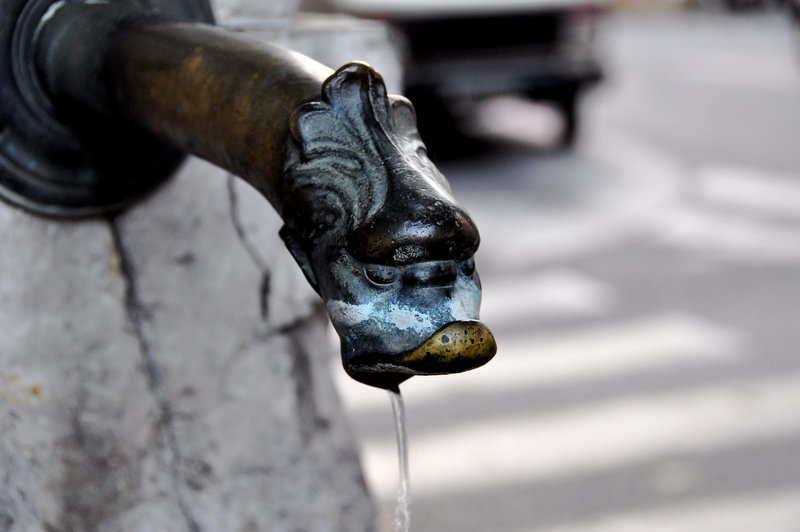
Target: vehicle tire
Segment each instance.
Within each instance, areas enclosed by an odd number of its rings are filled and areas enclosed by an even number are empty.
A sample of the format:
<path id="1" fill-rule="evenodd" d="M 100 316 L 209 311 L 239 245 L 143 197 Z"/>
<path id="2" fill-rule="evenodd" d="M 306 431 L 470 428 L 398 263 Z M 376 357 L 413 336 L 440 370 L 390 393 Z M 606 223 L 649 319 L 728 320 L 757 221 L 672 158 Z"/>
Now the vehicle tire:
<path id="1" fill-rule="evenodd" d="M 578 90 L 574 88 L 563 91 L 554 97 L 553 102 L 556 107 L 562 114 L 564 121 L 564 131 L 560 142 L 558 148 L 571 148 L 574 144 L 578 134 Z"/>
<path id="2" fill-rule="evenodd" d="M 457 119 L 446 101 L 429 91 L 417 91 L 412 89 L 406 91 L 406 95 L 412 103 L 416 112 L 418 129 L 430 155 L 434 158 L 445 158 L 456 157 L 469 152 L 473 142 L 463 132 Z"/>

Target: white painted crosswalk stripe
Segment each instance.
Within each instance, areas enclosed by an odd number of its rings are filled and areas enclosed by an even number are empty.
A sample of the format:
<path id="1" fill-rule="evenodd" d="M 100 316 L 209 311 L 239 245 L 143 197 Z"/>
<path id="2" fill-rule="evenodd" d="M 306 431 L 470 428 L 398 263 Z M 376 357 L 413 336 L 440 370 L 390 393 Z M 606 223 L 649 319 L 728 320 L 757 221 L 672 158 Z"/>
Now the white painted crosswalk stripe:
<path id="1" fill-rule="evenodd" d="M 522 277 L 496 277 L 484 282 L 484 294 L 481 310 L 482 319 L 488 323 L 517 323 L 523 320 L 553 320 L 602 315 L 613 306 L 614 301 L 611 289 L 605 284 L 578 271 L 563 268 L 544 271 L 532 276 Z"/>
<path id="2" fill-rule="evenodd" d="M 503 419 L 481 420 L 462 427 L 447 427 L 441 431 L 413 435 L 411 442 L 411 465 L 414 493 L 420 496 L 451 490 L 486 488 L 520 482 L 530 482 L 560 475 L 585 473 L 661 456 L 669 453 L 709 451 L 727 446 L 789 436 L 800 433 L 800 372 L 777 377 L 718 384 L 691 391 L 680 390 L 661 394 L 632 396 L 545 414 L 516 414 Z M 365 469 L 376 492 L 388 497 L 395 488 L 396 450 L 392 436 L 367 442 L 364 448 Z"/>
<path id="3" fill-rule="evenodd" d="M 761 493 L 697 502 L 689 502 L 655 510 L 634 512 L 608 517 L 590 522 L 560 527 L 543 529 L 538 527 L 504 532 L 704 532 L 751 532 L 758 531 L 781 532 L 800 532 L 800 490 L 787 490 L 777 492 Z"/>
<path id="4" fill-rule="evenodd" d="M 699 195 L 703 199 L 717 204 L 745 209 L 763 214 L 775 214 L 796 218 L 800 217 L 800 185 L 798 179 L 800 172 L 792 174 L 785 174 L 766 170 L 728 164 L 705 165 L 698 169 L 696 181 Z"/>
<path id="5" fill-rule="evenodd" d="M 679 248 L 696 251 L 702 254 L 745 263 L 755 264 L 793 262 L 800 260 L 800 229 L 795 225 L 788 225 L 732 213 L 703 210 L 686 205 L 682 205 L 663 211 L 653 219 L 653 230 L 663 242 Z"/>

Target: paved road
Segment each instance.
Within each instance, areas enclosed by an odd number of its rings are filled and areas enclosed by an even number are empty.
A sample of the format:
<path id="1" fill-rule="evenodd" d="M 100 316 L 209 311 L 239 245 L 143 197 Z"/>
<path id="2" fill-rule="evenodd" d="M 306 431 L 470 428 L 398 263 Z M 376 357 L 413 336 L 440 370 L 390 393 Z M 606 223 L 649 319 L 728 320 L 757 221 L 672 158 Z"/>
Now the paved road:
<path id="1" fill-rule="evenodd" d="M 500 352 L 491 365 L 467 375 L 411 380 L 402 388 L 409 407 L 413 531 L 483 532 L 800 531 L 800 153 L 800 43 L 793 43 L 785 19 L 775 14 L 744 16 L 697 14 L 621 15 L 609 20 L 602 37 L 608 53 L 609 81 L 585 101 L 586 130 L 574 153 L 545 155 L 517 147 L 441 166 L 478 222 L 484 241 L 479 257 L 485 296 L 483 316 L 499 338 Z M 369 482 L 388 509 L 396 484 L 396 454 L 389 402 L 385 394 L 341 379 L 340 387 L 362 443 Z"/>

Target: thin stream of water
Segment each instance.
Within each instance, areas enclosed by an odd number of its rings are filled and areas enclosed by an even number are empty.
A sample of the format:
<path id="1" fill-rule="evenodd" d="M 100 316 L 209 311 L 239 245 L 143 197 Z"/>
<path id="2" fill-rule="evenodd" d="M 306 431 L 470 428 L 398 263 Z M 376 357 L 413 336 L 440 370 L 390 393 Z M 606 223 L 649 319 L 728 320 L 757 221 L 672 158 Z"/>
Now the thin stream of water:
<path id="1" fill-rule="evenodd" d="M 397 496 L 397 500 L 395 512 L 394 528 L 395 532 L 408 532 L 410 529 L 410 506 L 409 475 L 406 418 L 405 406 L 399 388 L 395 390 L 389 390 L 395 421 L 395 425 L 397 436 L 400 481 Z"/>

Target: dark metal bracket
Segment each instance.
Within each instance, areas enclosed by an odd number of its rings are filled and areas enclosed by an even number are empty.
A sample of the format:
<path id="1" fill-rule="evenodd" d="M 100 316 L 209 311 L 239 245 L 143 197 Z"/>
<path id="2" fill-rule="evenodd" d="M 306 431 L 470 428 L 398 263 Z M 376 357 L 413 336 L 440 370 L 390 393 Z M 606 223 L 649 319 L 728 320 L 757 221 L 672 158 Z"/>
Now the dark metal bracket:
<path id="1" fill-rule="evenodd" d="M 163 142 L 154 135 L 130 124 L 71 107 L 57 106 L 42 86 L 36 68 L 34 46 L 43 21 L 62 3 L 51 0 L 1 0 L 0 5 L 0 145 L 0 197 L 37 214 L 62 217 L 88 216 L 117 210 L 146 194 L 171 175 L 186 155 L 183 151 Z M 148 4 L 150 10 L 175 18 L 212 23 L 214 18 L 205 0 L 154 0 Z M 81 30 L 92 33 L 100 25 L 97 20 L 88 19 Z"/>

